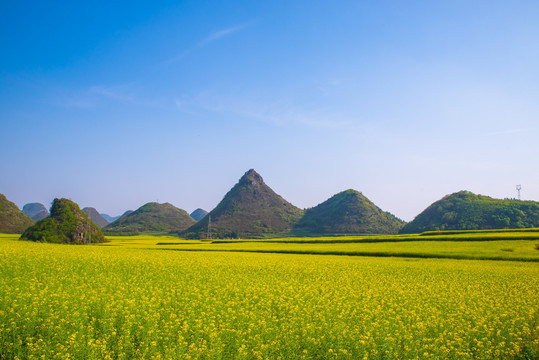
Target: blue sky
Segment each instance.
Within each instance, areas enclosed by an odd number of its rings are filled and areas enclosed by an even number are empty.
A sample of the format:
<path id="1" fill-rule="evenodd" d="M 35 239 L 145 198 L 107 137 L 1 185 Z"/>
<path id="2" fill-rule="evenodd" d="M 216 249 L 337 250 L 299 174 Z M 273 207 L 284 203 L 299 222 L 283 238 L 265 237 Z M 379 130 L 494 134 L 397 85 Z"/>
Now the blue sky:
<path id="1" fill-rule="evenodd" d="M 275 191 L 300 208 L 313 207 L 339 192 L 351 188 L 361 191 L 384 210 L 408 221 L 437 199 L 462 189 L 498 198 L 516 197 L 516 184 L 522 184 L 522 198 L 539 201 L 539 45 L 539 2 L 535 1 L 214 1 L 90 2 L 5 2 L 0 5 L 0 192 L 21 207 L 27 202 L 40 202 L 48 206 L 55 197 L 66 197 L 114 216 L 152 201 L 169 202 L 190 212 L 200 207 L 210 211 L 247 170 L 254 167 Z"/>

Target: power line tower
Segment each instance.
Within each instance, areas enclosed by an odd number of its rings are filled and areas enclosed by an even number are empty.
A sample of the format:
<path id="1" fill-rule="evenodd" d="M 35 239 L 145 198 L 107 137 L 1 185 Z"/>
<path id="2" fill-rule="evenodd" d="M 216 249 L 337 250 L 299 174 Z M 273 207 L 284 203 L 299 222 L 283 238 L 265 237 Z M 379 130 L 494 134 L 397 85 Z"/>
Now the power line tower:
<path id="1" fill-rule="evenodd" d="M 207 235 L 207 239 L 211 240 L 212 239 L 211 226 L 211 216 L 209 216 L 208 220 Z"/>
<path id="2" fill-rule="evenodd" d="M 521 200 L 521 188 L 522 188 L 520 184 L 518 185 L 516 185 L 516 189 L 518 193 L 518 200 Z"/>

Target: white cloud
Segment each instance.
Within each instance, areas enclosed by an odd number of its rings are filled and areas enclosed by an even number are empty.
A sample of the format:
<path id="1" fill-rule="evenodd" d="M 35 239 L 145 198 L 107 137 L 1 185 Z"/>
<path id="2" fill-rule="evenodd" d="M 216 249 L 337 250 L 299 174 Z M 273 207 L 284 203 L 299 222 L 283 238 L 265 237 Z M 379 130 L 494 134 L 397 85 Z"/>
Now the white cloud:
<path id="1" fill-rule="evenodd" d="M 234 26 L 224 29 L 216 31 L 210 34 L 203 40 L 197 45 L 199 46 L 204 46 L 212 42 L 242 30 L 252 25 L 252 22 L 248 22 L 238 25 Z"/>

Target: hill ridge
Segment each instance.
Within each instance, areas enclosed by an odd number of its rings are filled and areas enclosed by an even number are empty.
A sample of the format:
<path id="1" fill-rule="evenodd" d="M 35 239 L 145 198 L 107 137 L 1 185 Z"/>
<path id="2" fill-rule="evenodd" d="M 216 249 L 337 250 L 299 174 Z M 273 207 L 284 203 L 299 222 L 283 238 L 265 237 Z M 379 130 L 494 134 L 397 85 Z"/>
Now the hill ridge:
<path id="1" fill-rule="evenodd" d="M 82 209 L 83 212 L 87 214 L 94 223 L 101 228 L 102 228 L 110 223 L 106 220 L 95 208 L 91 207 L 86 207 Z"/>
<path id="2" fill-rule="evenodd" d="M 522 228 L 539 227 L 539 203 L 534 201 L 528 201 L 512 199 L 497 199 L 487 196 L 473 193 L 469 191 L 463 190 L 445 196 L 430 205 L 409 223 L 401 229 L 400 233 L 418 233 L 426 231 L 445 230 L 477 230 Z"/>
<path id="3" fill-rule="evenodd" d="M 16 204 L 8 200 L 5 195 L 0 193 L 0 233 L 19 234 L 23 232 L 27 228 L 36 222 L 26 215 L 20 210 Z"/>
<path id="4" fill-rule="evenodd" d="M 302 215 L 304 211 L 291 204 L 266 185 L 261 175 L 253 169 L 249 169 L 227 193 L 218 205 L 196 224 L 179 235 L 189 238 L 205 238 L 209 220 L 211 217 L 211 227 L 212 237 L 224 238 L 255 237 L 289 232 Z"/>
<path id="5" fill-rule="evenodd" d="M 127 213 L 127 212 L 118 219 L 104 227 L 104 231 L 110 233 L 130 233 L 153 232 L 172 232 L 185 230 L 196 222 L 185 210 L 180 209 L 169 203 L 165 203 L 161 204 L 156 202 L 150 202 L 143 205 L 133 212 Z"/>
<path id="6" fill-rule="evenodd" d="M 334 195 L 327 200 L 312 208 L 307 209 L 304 215 L 299 221 L 295 227 L 294 231 L 321 235 L 328 234 L 395 234 L 406 223 L 388 212 L 383 211 L 359 191 L 352 189 L 348 189 Z"/>

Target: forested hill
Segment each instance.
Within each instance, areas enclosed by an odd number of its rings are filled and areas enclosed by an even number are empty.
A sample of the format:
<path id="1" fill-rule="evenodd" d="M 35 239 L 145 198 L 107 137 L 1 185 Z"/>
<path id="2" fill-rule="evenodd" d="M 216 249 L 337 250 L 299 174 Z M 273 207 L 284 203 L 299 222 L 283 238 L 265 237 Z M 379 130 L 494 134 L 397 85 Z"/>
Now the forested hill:
<path id="1" fill-rule="evenodd" d="M 14 234 L 21 233 L 28 227 L 34 224 L 34 220 L 33 220 L 22 212 L 17 206 L 17 205 L 10 201 L 2 194 L 0 194 L 0 233 L 12 233 Z"/>
<path id="2" fill-rule="evenodd" d="M 168 203 L 160 204 L 153 201 L 142 206 L 135 211 L 125 214 L 120 218 L 104 227 L 102 230 L 108 233 L 120 233 L 129 234 L 145 232 L 171 232 L 184 230 L 197 222 L 184 210 L 178 208 Z"/>
<path id="3" fill-rule="evenodd" d="M 244 174 L 237 183 L 225 196 L 216 208 L 194 225 L 179 235 L 188 238 L 205 238 L 209 228 L 212 237 L 219 238 L 256 237 L 277 234 L 288 233 L 303 214 L 303 210 L 296 207 L 285 200 L 264 183 L 263 179 L 255 170 L 251 169 Z"/>
<path id="4" fill-rule="evenodd" d="M 523 201 L 511 199 L 500 200 L 466 191 L 462 191 L 447 196 L 429 206 L 412 221 L 401 229 L 400 233 L 418 233 L 426 231 L 443 230 L 471 230 L 517 228 L 539 227 L 539 203 L 534 201 Z"/>
<path id="5" fill-rule="evenodd" d="M 93 223 L 83 211 L 81 211 L 78 205 L 70 200 L 64 198 L 62 199 L 55 199 L 51 208 L 50 216 L 37 222 L 36 224 L 26 229 L 19 239 L 23 240 L 27 240 L 39 242 L 60 243 L 69 244 L 83 244 L 104 242 L 104 238 L 98 226 Z"/>
<path id="6" fill-rule="evenodd" d="M 350 189 L 337 194 L 324 202 L 313 208 L 306 210 L 305 214 L 295 227 L 294 231 L 298 233 L 315 234 L 387 234 L 396 234 L 403 226 L 406 223 L 391 214 L 383 211 L 361 193 L 355 190 Z"/>

